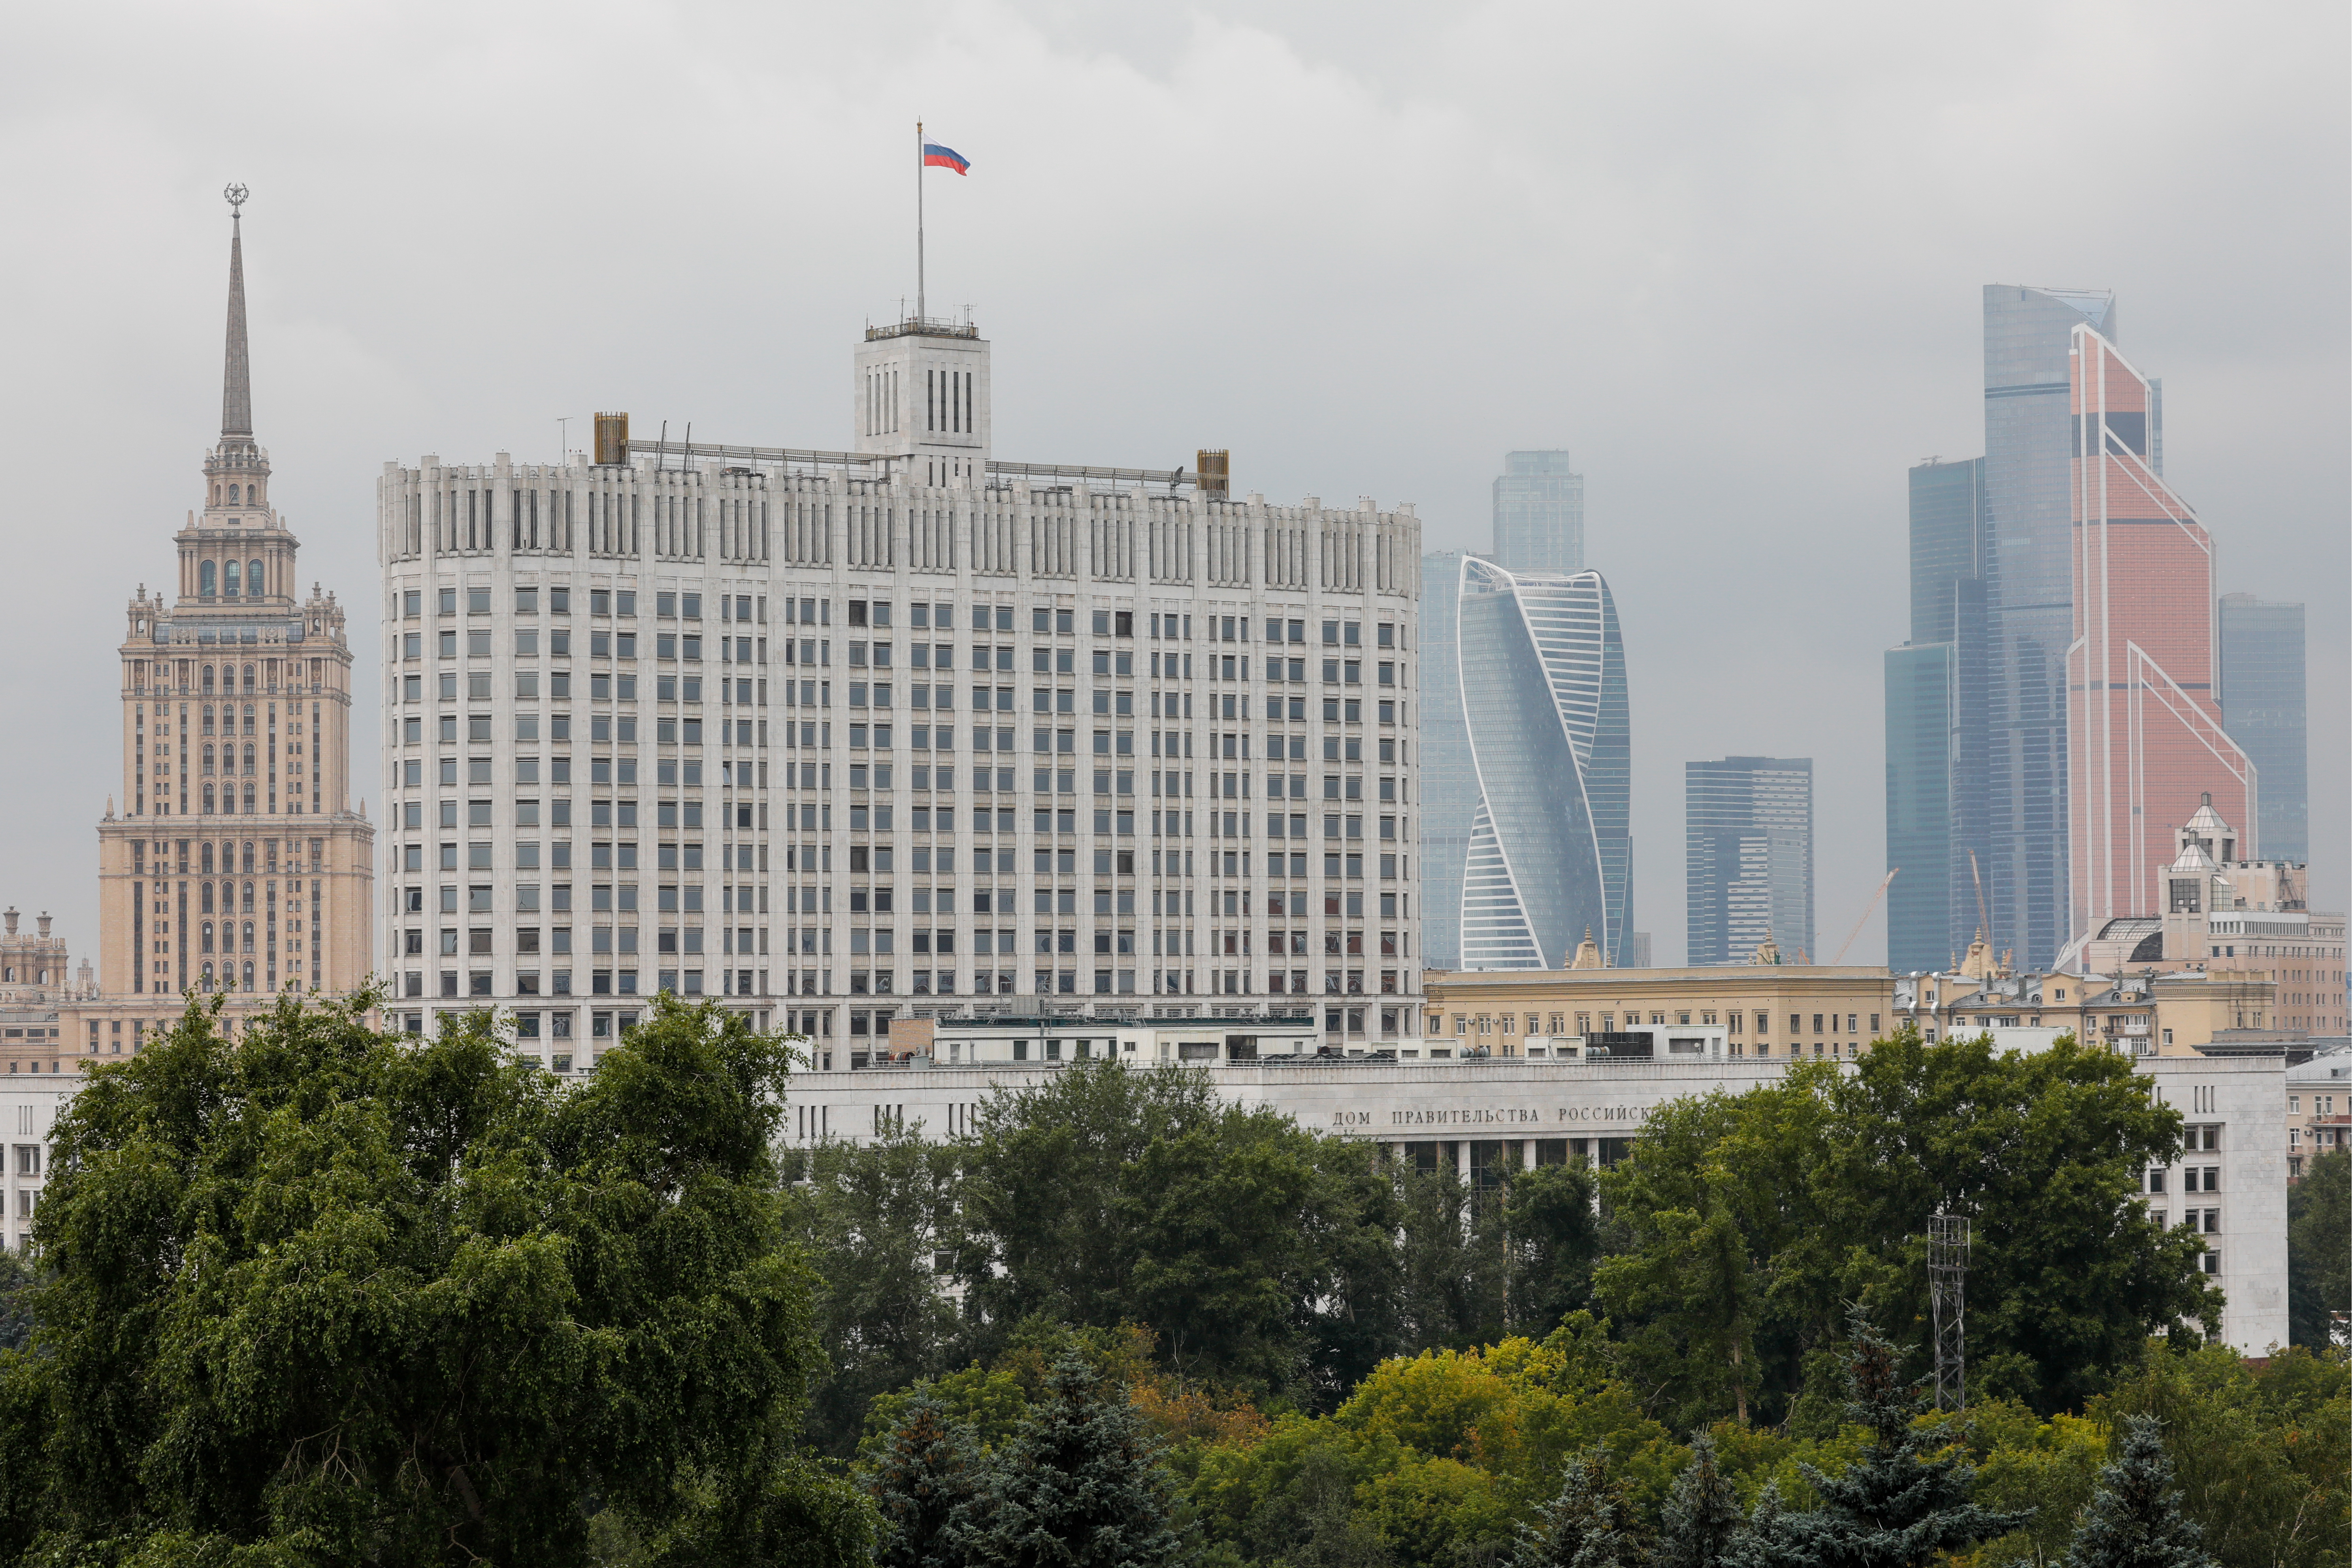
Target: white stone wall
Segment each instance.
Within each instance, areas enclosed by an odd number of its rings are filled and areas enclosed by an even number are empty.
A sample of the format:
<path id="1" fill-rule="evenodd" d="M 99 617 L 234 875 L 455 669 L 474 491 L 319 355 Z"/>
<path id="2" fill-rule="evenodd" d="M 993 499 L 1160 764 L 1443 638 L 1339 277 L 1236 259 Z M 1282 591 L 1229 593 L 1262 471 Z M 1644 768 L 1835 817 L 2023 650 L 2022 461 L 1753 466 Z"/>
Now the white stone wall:
<path id="1" fill-rule="evenodd" d="M 436 1011 L 493 1004 L 522 1019 L 524 1047 L 574 1070 L 660 986 L 730 997 L 828 1045 L 871 1039 L 877 1015 L 965 1012 L 977 1003 L 1014 1012 L 1215 1008 L 1306 995 L 1343 1039 L 1391 1040 L 1416 1030 L 1418 531 L 1412 512 L 1216 501 L 1137 486 L 865 478 L 808 461 L 535 469 L 501 457 L 488 465 L 388 465 L 379 488 L 385 601 L 384 811 L 378 949 L 397 1022 L 428 1030 Z M 635 936 L 637 963 L 593 951 L 597 929 Z M 656 614 L 661 594 L 702 596 L 701 621 Z M 659 638 L 699 633 L 702 659 L 663 658 Z M 595 593 L 635 594 L 635 617 L 593 615 Z M 719 618 L 721 599 L 751 608 L 749 622 Z M 911 744 L 949 727 L 952 748 Z"/>
<path id="2" fill-rule="evenodd" d="M 2243 1354 L 2263 1355 L 2288 1340 L 2286 1260 L 2287 1174 L 2284 1146 L 2285 1070 L 2284 1057 L 2137 1057 L 2134 1069 L 2152 1080 L 2157 1096 L 2180 1112 L 2200 1145 L 2164 1173 L 2164 1192 L 2146 1195 L 2149 1206 L 2179 1224 L 2193 1210 L 2217 1265 L 2216 1280 L 2228 1298 L 2221 1337 Z M 2199 1172 L 2197 1190 L 2186 1190 L 2187 1171 Z M 2206 1186 L 2207 1171 L 2218 1171 L 2219 1191 Z M 2205 1148 L 2209 1128 L 2218 1147 Z"/>
<path id="3" fill-rule="evenodd" d="M 30 1074 L 0 1076 L 0 1241 L 13 1250 L 23 1250 L 28 1243 L 38 1202 L 50 1169 L 49 1136 L 58 1114 L 79 1082 L 78 1077 L 39 1078 Z M 28 1170 L 25 1150 L 35 1150 Z"/>

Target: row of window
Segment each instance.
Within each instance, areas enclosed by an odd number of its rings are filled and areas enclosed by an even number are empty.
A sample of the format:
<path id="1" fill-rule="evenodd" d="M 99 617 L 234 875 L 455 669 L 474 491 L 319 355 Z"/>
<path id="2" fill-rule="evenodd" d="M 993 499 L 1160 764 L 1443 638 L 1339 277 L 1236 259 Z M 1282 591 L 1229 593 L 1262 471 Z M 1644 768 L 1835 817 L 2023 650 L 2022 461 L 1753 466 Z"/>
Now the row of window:
<path id="1" fill-rule="evenodd" d="M 639 612 L 637 590 L 588 590 L 588 612 L 592 616 L 633 617 Z M 744 622 L 768 621 L 767 595 L 716 594 L 719 617 Z M 976 632 L 1013 632 L 1016 627 L 1013 606 L 967 605 L 962 625 Z M 894 606 L 890 601 L 851 599 L 845 604 L 845 623 L 850 627 L 887 628 L 893 624 Z M 1247 643 L 1253 640 L 1253 616 L 1202 615 L 1204 640 Z M 908 626 L 916 630 L 954 630 L 959 622 L 954 604 L 919 601 L 909 605 Z M 782 601 L 784 622 L 803 625 L 832 624 L 830 600 L 786 597 Z M 1193 614 L 1151 612 L 1145 615 L 1147 635 L 1153 640 L 1193 640 Z M 1072 609 L 1034 606 L 1029 626 L 1034 635 L 1076 635 L 1076 612 Z M 1136 612 L 1097 609 L 1089 612 L 1088 630 L 1096 636 L 1131 638 L 1136 635 Z M 703 594 L 666 591 L 655 594 L 657 618 L 701 619 Z M 1364 646 L 1364 622 L 1334 618 L 1320 622 L 1320 643 L 1333 647 Z M 1267 617 L 1263 622 L 1264 643 L 1299 644 L 1308 642 L 1309 622 L 1304 619 Z M 463 590 L 467 615 L 491 613 L 493 589 L 478 586 Z M 539 614 L 541 589 L 519 585 L 513 590 L 516 614 Z M 1402 646 L 1399 624 L 1383 621 L 1373 625 L 1373 644 L 1385 650 Z M 572 589 L 552 585 L 544 591 L 549 612 L 571 613 Z M 437 615 L 456 616 L 461 590 L 452 586 L 434 590 Z M 425 590 L 404 590 L 398 609 L 403 619 L 421 619 Z M 257 580 L 261 563 L 255 561 L 249 580 Z"/>

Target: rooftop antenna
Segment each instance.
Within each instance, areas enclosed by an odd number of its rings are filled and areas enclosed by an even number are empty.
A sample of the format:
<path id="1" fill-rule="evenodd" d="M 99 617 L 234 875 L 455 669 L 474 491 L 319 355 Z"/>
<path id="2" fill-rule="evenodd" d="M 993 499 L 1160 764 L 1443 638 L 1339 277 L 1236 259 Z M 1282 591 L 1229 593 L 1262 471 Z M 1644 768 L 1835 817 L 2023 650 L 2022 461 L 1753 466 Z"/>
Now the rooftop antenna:
<path id="1" fill-rule="evenodd" d="M 657 440 L 657 452 L 656 473 L 666 472 L 666 442 L 667 422 L 666 417 L 662 422 Z"/>
<path id="2" fill-rule="evenodd" d="M 557 416 L 555 422 L 559 423 L 559 459 L 557 466 L 561 468 L 568 460 L 568 420 L 570 416 Z"/>

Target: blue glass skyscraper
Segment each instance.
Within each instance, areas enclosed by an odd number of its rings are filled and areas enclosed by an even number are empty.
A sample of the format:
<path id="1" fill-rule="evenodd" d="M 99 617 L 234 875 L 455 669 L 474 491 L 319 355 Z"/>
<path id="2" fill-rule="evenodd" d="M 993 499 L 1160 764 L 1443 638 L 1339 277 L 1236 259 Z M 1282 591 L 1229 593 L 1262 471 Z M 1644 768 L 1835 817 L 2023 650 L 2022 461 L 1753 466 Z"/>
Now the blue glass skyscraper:
<path id="1" fill-rule="evenodd" d="M 1622 641 L 1608 586 L 1598 572 L 1514 574 L 1489 561 L 1467 557 L 1459 567 L 1460 701 L 1478 789 L 1461 899 L 1461 966 L 1472 969 L 1559 967 L 1588 930 L 1613 966 L 1631 957 L 1630 727 Z"/>
<path id="2" fill-rule="evenodd" d="M 2219 599 L 2221 710 L 2225 729 L 2257 766 L 2260 779 L 2255 841 L 2265 859 L 2308 861 L 2307 750 L 2306 736 L 2305 606 L 2298 602 L 2268 602 L 2247 593 L 2231 593 Z"/>

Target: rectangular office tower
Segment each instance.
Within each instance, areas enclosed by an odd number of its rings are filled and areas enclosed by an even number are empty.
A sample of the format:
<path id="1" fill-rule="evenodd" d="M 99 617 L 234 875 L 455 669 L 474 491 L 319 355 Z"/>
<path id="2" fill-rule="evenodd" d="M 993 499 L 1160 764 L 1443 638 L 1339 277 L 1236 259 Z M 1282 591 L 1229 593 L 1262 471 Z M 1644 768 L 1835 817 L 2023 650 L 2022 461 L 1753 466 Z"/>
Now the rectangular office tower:
<path id="1" fill-rule="evenodd" d="M 1561 449 L 1507 453 L 1505 473 L 1493 482 L 1493 560 L 1513 573 L 1580 571 L 1584 565 L 1584 477 L 1570 468 L 1569 453 Z"/>
<path id="2" fill-rule="evenodd" d="M 2264 858 L 2301 862 L 2308 860 L 2305 607 L 2301 602 L 2267 602 L 2245 592 L 2222 595 L 2218 607 L 2221 646 L 2221 710 L 2226 730 L 2254 762 L 2260 780 L 2255 837 Z"/>
<path id="3" fill-rule="evenodd" d="M 1787 963 L 1814 955 L 1811 759 L 1730 756 L 1718 761 L 1686 762 L 1686 962 L 1694 966 L 1748 963 L 1769 939 Z"/>
<path id="4" fill-rule="evenodd" d="M 386 616 L 386 846 L 380 954 L 405 1027 L 424 1029 L 436 1010 L 496 1005 L 550 1067 L 583 1066 L 656 990 L 726 998 L 833 1051 L 882 1051 L 894 1017 L 1314 1015 L 1328 1044 L 1376 1042 L 1415 1031 L 1419 525 L 1410 507 L 1280 506 L 1225 493 L 1223 476 L 996 462 L 991 450 L 989 345 L 970 326 L 923 320 L 870 329 L 856 354 L 851 452 L 629 442 L 618 419 L 600 416 L 594 462 L 387 465 L 379 491 Z"/>
<path id="5" fill-rule="evenodd" d="M 1985 869 L 1992 943 L 2029 967 L 2048 967 L 2070 935 L 2066 652 L 2073 641 L 2073 426 L 2068 399 L 2074 327 L 2087 324 L 2115 341 L 2116 309 L 2112 293 L 1989 285 L 1984 287 L 1985 504 L 1988 517 L 1988 758 L 1986 773 L 1990 862 Z M 2149 453 L 2160 473 L 2160 423 L 2151 421 Z"/>
<path id="6" fill-rule="evenodd" d="M 1980 919 L 1979 887 L 1989 853 L 1985 769 L 1987 702 L 1984 461 L 1929 462 L 1909 471 L 1910 638 L 1885 654 L 1886 800 L 1887 866 L 1899 873 L 1888 890 L 1888 964 L 1898 972 L 1933 971 L 1957 962 Z"/>

